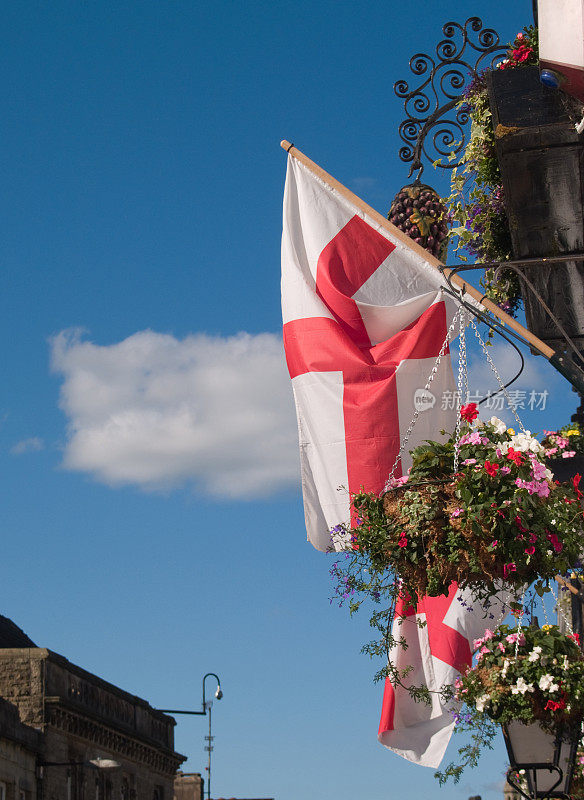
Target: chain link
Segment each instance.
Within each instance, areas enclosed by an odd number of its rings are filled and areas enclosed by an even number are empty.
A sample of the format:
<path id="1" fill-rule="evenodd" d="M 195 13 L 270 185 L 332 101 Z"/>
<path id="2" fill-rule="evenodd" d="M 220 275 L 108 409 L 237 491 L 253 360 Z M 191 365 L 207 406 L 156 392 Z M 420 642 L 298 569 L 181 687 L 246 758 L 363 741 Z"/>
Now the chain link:
<path id="1" fill-rule="evenodd" d="M 456 401 L 457 405 L 456 410 L 456 423 L 454 435 L 454 464 L 453 469 L 455 474 L 458 472 L 460 448 L 461 410 L 463 399 L 468 397 L 468 372 L 466 346 L 466 309 L 461 305 L 459 316 L 459 363 L 457 383 L 458 391 Z"/>
<path id="2" fill-rule="evenodd" d="M 561 599 L 555 593 L 552 585 L 550 584 L 549 588 L 555 601 L 558 616 L 562 618 L 570 635 L 574 635 L 571 618 L 565 613 L 563 603 L 562 605 Z M 550 624 L 547 618 L 547 614 L 545 614 L 545 604 L 543 604 L 544 608 L 544 614 L 546 617 L 546 623 Z"/>
<path id="3" fill-rule="evenodd" d="M 452 335 L 454 331 L 461 312 L 461 307 L 454 316 L 436 360 L 425 386 L 423 390 L 428 391 L 431 384 L 436 376 L 441 360 L 445 353 Z M 404 436 L 388 479 L 385 484 L 384 491 L 388 491 L 391 487 L 391 482 L 398 464 L 402 458 L 402 454 L 409 440 L 421 412 L 416 408 L 409 426 Z"/>
<path id="4" fill-rule="evenodd" d="M 509 406 L 518 425 L 523 433 L 527 433 L 520 418 L 517 413 L 514 405 L 511 400 L 510 396 L 501 378 L 486 346 L 479 332 L 474 320 L 471 317 L 471 325 L 480 344 L 483 352 L 491 368 L 495 375 L 500 388 L 507 400 Z"/>

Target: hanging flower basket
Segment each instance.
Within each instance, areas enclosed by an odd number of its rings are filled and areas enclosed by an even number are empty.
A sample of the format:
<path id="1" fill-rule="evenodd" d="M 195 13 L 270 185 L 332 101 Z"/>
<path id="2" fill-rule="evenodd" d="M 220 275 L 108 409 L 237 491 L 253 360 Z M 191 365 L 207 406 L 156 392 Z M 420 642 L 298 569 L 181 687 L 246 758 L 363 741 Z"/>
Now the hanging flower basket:
<path id="1" fill-rule="evenodd" d="M 478 413 L 473 403 L 461 409 L 462 426 L 458 440 L 454 436 L 444 443 L 428 442 L 412 451 L 413 464 L 407 477 L 389 480 L 389 489 L 382 498 L 370 493 L 357 494 L 352 500 L 358 523 L 351 533 L 352 548 L 367 556 L 374 571 L 391 571 L 402 580 L 403 589 L 412 597 L 446 595 L 453 580 L 462 588 L 469 586 L 477 599 L 488 599 L 504 588 L 513 590 L 536 581 L 536 589 L 542 594 L 549 579 L 574 567 L 580 555 L 582 538 L 582 514 L 579 503 L 579 475 L 572 485 L 558 485 L 544 461 L 544 448 L 528 431 L 516 433 L 494 416 L 489 423 L 475 421 Z M 454 472 L 455 450 L 458 455 L 458 469 Z"/>
<path id="2" fill-rule="evenodd" d="M 584 436 L 579 422 L 573 422 L 555 431 L 544 431 L 545 437 L 541 444 L 545 447 L 544 454 L 548 460 L 549 465 L 557 479 L 562 481 L 571 480 L 578 473 L 584 475 Z"/>
<path id="3" fill-rule="evenodd" d="M 538 721 L 544 730 L 552 732 L 563 726 L 578 725 L 584 716 L 584 658 L 575 635 L 563 634 L 557 626 L 545 625 L 540 629 L 534 627 L 512 628 L 502 625 L 495 632 L 487 630 L 483 638 L 474 642 L 477 653 L 476 664 L 456 681 L 454 699 L 464 703 L 471 713 L 484 714 L 500 725 L 518 721 L 528 724 Z"/>
<path id="4" fill-rule="evenodd" d="M 450 765 L 438 776 L 443 783 L 448 777 L 458 778 L 465 766 L 476 764 L 484 747 L 490 747 L 498 726 L 502 727 L 512 767 L 508 774 L 508 780 L 523 793 L 527 788 L 531 797 L 534 787 L 550 790 L 549 796 L 545 791 L 537 797 L 566 797 L 562 792 L 570 789 L 572 767 L 584 717 L 584 656 L 580 649 L 577 636 L 560 632 L 560 628 L 548 624 L 541 628 L 500 626 L 496 631 L 486 630 L 484 636 L 474 642 L 476 660 L 455 683 L 450 695 L 458 707 L 454 714 L 459 730 L 472 732 L 472 744 L 458 750 L 463 763 Z M 525 767 L 520 774 L 510 777 L 515 767 Z"/>

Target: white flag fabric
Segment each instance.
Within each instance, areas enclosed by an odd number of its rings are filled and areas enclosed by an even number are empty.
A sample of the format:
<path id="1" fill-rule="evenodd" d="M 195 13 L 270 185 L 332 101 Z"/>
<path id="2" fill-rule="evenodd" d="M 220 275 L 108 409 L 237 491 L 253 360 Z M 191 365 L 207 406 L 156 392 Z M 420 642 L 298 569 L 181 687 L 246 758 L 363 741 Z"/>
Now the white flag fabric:
<path id="1" fill-rule="evenodd" d="M 500 618 L 503 607 L 501 600 L 493 600 L 488 612 L 474 602 L 468 590 L 460 592 L 453 583 L 449 595 L 422 599 L 415 608 L 403 601 L 398 601 L 392 634 L 397 641 L 404 638 L 407 648 L 397 644 L 389 655 L 390 660 L 400 671 L 409 666 L 413 668 L 404 680 L 404 686 L 395 686 L 386 678 L 378 737 L 383 745 L 405 758 L 422 766 L 437 768 L 443 757 L 455 724 L 456 705 L 452 700 L 445 706 L 440 695 L 442 687 L 453 684 L 457 676 L 471 663 L 473 642 Z M 430 705 L 411 699 L 406 687 L 424 685 L 432 692 Z"/>
<path id="2" fill-rule="evenodd" d="M 350 495 L 362 488 L 380 493 L 396 460 L 402 438 L 411 423 L 416 403 L 422 410 L 404 453 L 405 468 L 409 467 L 408 450 L 427 439 L 437 437 L 441 429 L 453 430 L 456 389 L 448 350 L 442 359 L 428 393 L 423 391 L 446 336 L 456 306 L 441 290 L 444 278 L 419 254 L 370 218 L 293 157 L 289 156 L 284 202 L 282 253 L 282 301 L 286 357 L 294 391 L 298 421 L 303 495 L 308 539 L 316 548 L 325 551 L 331 547 L 330 528 L 350 521 Z"/>
<path id="3" fill-rule="evenodd" d="M 404 452 L 405 469 L 409 466 L 407 451 L 427 439 L 437 438 L 441 429 L 455 429 L 456 389 L 448 349 L 441 361 L 428 393 L 423 390 L 445 340 L 455 309 L 453 301 L 441 291 L 443 278 L 420 253 L 389 231 L 289 154 L 285 193 L 282 250 L 282 302 L 286 356 L 294 391 L 298 421 L 305 518 L 309 541 L 321 551 L 331 548 L 330 528 L 350 521 L 350 494 L 362 489 L 381 493 L 417 406 L 421 412 Z M 435 689 L 453 681 L 460 668 L 470 662 L 472 641 L 487 627 L 484 615 L 467 613 L 454 586 L 449 597 L 425 598 L 416 609 L 400 609 L 404 621 L 395 634 L 408 640 L 408 649 L 397 648 L 391 658 L 400 666 L 412 665 L 412 682 Z M 407 692 L 386 682 L 379 741 L 402 756 L 423 765 L 438 766 L 452 731 L 452 717 L 435 696 L 431 706 L 414 702 Z M 420 629 L 413 621 L 416 614 L 428 623 Z"/>

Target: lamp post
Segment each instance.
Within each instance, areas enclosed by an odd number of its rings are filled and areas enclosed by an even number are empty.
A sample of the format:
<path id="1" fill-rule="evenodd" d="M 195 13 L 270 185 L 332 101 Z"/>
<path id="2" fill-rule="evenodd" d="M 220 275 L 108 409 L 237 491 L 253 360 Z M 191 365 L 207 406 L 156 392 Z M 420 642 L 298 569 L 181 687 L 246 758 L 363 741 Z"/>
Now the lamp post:
<path id="1" fill-rule="evenodd" d="M 218 700 L 222 699 L 223 695 L 220 683 L 220 679 L 216 673 L 210 672 L 203 675 L 202 686 L 202 710 L 198 711 L 192 710 L 166 709 L 157 709 L 164 713 L 174 714 L 195 715 L 208 715 L 209 719 L 208 734 L 205 738 L 207 742 L 205 749 L 208 753 L 208 760 L 207 771 L 208 775 L 207 784 L 207 798 L 210 800 L 211 778 L 211 756 L 213 749 L 212 723 L 211 710 L 213 701 L 206 700 L 205 687 L 206 678 L 213 677 L 217 682 L 217 687 L 215 691 L 214 697 Z"/>

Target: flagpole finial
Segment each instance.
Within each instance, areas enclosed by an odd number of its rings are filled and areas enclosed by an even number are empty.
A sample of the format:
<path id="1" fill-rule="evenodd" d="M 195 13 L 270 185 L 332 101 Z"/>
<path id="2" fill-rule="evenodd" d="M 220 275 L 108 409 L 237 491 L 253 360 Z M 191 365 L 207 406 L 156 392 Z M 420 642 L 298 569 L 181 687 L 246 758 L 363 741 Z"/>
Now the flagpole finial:
<path id="1" fill-rule="evenodd" d="M 286 140 L 282 140 L 279 145 L 288 153 L 293 146 L 294 148 L 294 144 Z"/>

